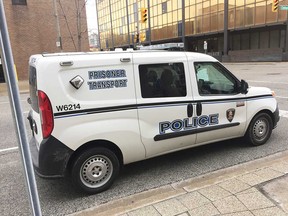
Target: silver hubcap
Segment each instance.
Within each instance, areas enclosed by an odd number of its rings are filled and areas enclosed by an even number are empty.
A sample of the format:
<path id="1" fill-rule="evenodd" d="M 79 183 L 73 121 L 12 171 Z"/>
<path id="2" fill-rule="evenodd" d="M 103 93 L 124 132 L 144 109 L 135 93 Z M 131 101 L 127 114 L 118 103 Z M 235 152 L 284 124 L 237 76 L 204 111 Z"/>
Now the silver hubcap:
<path id="1" fill-rule="evenodd" d="M 261 140 L 264 139 L 267 133 L 268 127 L 266 126 L 268 126 L 266 121 L 262 119 L 260 119 L 256 121 L 253 128 L 253 132 L 254 136 L 257 140 Z"/>
<path id="2" fill-rule="evenodd" d="M 110 177 L 111 177 L 113 172 L 113 168 L 111 160 L 105 156 L 101 155 L 95 155 L 86 160 L 83 164 L 80 170 L 80 174 L 81 180 L 86 186 L 95 188 L 100 187 L 109 181 Z"/>

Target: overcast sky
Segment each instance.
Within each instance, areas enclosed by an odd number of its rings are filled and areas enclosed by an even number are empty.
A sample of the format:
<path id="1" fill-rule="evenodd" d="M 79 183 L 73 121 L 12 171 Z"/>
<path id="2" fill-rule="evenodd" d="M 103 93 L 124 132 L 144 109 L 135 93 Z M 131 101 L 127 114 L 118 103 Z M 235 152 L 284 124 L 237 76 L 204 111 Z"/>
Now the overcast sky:
<path id="1" fill-rule="evenodd" d="M 93 32 L 97 32 L 98 27 L 97 24 L 96 7 L 96 5 L 95 0 L 87 0 L 86 7 L 87 21 L 88 27 L 88 31 L 89 33 Z"/>

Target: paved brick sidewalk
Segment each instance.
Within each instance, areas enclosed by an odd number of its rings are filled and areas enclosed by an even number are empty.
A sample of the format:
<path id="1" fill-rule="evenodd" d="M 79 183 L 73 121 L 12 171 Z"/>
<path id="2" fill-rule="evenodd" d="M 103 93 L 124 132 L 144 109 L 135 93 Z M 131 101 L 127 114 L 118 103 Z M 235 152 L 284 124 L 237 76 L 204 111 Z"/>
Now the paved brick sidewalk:
<path id="1" fill-rule="evenodd" d="M 75 216 L 114 215 L 127 216 L 175 216 L 210 216 L 214 215 L 237 216 L 283 216 L 288 215 L 288 151 L 287 151 L 250 162 L 228 168 L 195 178 L 154 189 L 114 201 L 79 212 L 71 215 Z"/>

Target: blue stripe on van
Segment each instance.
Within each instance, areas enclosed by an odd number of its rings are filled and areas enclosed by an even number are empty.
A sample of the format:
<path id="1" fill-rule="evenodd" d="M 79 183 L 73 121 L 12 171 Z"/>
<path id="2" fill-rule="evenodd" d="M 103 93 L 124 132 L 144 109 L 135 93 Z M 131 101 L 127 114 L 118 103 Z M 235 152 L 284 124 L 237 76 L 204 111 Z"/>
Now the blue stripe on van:
<path id="1" fill-rule="evenodd" d="M 205 104 L 225 103 L 230 102 L 244 101 L 258 100 L 270 98 L 273 98 L 272 94 L 270 95 L 271 94 L 267 95 L 263 95 L 248 97 L 243 97 L 228 99 L 223 99 L 201 100 L 197 100 L 177 101 L 163 102 L 155 103 L 135 104 L 131 105 L 115 106 L 101 108 L 97 108 L 78 110 L 63 112 L 54 113 L 54 117 L 55 119 L 62 118 L 79 116 L 86 115 L 102 113 L 111 112 L 123 111 L 137 109 L 155 108 L 159 107 L 163 107 L 180 106 L 186 105 L 191 103 L 194 104 L 199 102 Z"/>

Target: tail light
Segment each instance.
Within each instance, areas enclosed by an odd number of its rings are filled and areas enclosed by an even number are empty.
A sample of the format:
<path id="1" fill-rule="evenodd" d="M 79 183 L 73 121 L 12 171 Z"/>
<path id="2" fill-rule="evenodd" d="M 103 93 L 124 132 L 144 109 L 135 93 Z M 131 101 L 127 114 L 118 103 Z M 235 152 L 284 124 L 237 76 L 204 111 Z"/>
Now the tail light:
<path id="1" fill-rule="evenodd" d="M 51 103 L 48 97 L 43 91 L 39 90 L 38 91 L 38 96 L 39 108 L 41 117 L 41 121 L 43 138 L 48 138 L 51 134 L 54 127 L 54 123 L 53 112 L 52 108 Z"/>

